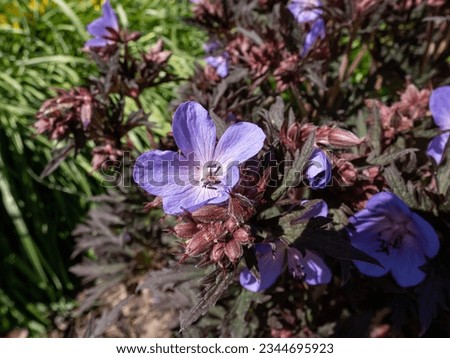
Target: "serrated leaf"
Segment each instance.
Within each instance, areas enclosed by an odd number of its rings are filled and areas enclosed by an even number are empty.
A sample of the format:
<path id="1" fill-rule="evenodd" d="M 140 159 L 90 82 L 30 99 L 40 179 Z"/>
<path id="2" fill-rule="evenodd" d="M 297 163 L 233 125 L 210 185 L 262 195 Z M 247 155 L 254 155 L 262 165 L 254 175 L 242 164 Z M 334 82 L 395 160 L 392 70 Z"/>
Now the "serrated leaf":
<path id="1" fill-rule="evenodd" d="M 225 272 L 219 269 L 206 277 L 206 279 L 214 277 L 215 278 L 213 282 L 208 282 L 202 292 L 198 301 L 192 309 L 182 317 L 180 324 L 180 332 L 187 328 L 208 312 L 211 307 L 215 305 L 218 300 L 222 295 L 231 283 L 233 276 L 232 272 Z"/>
<path id="2" fill-rule="evenodd" d="M 447 143 L 445 155 L 443 156 L 444 164 L 439 166 L 439 167 L 437 171 L 437 177 L 436 175 L 438 185 L 439 193 L 443 194 L 445 196 L 447 193 L 450 186 L 450 140 L 449 143 Z"/>
<path id="3" fill-rule="evenodd" d="M 239 296 L 235 299 L 234 305 L 229 313 L 226 318 L 230 323 L 229 331 L 232 338 L 240 338 L 248 336 L 248 328 L 244 320 L 246 315 L 249 310 L 254 299 L 256 295 L 253 293 L 243 288 Z"/>
<path id="4" fill-rule="evenodd" d="M 252 30 L 248 30 L 240 26 L 237 26 L 237 30 L 244 35 L 253 41 L 256 45 L 261 46 L 265 43 L 264 42 L 262 38 L 254 31 Z"/>
<path id="5" fill-rule="evenodd" d="M 391 166 L 385 168 L 384 172 L 384 176 L 388 183 L 392 191 L 397 195 L 411 208 L 417 209 L 419 205 L 418 204 L 415 198 L 410 192 L 407 185 L 402 178 L 400 173 L 393 163 Z"/>
<path id="6" fill-rule="evenodd" d="M 276 127 L 278 131 L 281 130 L 284 120 L 284 111 L 285 107 L 282 98 L 278 96 L 275 103 L 270 107 L 269 116 L 270 119 L 273 125 Z"/>
<path id="7" fill-rule="evenodd" d="M 205 271 L 192 266 L 188 266 L 184 265 L 177 269 L 173 269 L 163 268 L 162 270 L 150 272 L 143 282 L 136 288 L 136 292 L 140 292 L 144 289 L 157 290 L 164 289 L 172 289 L 173 287 L 181 282 L 187 281 L 195 279 L 197 280 L 201 278 L 205 273 Z"/>
<path id="8" fill-rule="evenodd" d="M 411 155 L 415 157 L 415 152 L 420 151 L 416 148 L 407 148 L 409 149 L 405 149 L 392 153 L 385 153 L 379 156 L 373 154 L 376 152 L 371 152 L 367 159 L 368 164 L 377 165 L 383 166 L 391 164 L 398 159 L 402 157 L 407 155 Z"/>
<path id="9" fill-rule="evenodd" d="M 331 222 L 331 219 L 325 218 L 308 217 L 308 214 L 313 211 L 315 211 L 317 205 L 323 201 L 321 200 L 311 200 L 306 203 L 301 205 L 305 208 L 285 215 L 279 220 L 279 224 L 282 226 L 284 233 L 284 238 L 291 243 L 297 240 L 305 229 L 312 226 L 317 227 L 321 227 L 325 224 Z M 316 224 L 312 223 L 315 222 Z"/>
<path id="10" fill-rule="evenodd" d="M 284 177 L 283 181 L 279 188 L 272 194 L 272 199 L 276 200 L 281 197 L 288 188 L 299 184 L 297 176 L 301 176 L 304 169 L 304 166 L 310 158 L 314 148 L 316 135 L 316 131 L 312 130 L 307 139 L 303 145 L 300 154 L 297 150 L 292 166 Z"/>
<path id="11" fill-rule="evenodd" d="M 374 105 L 372 110 L 373 116 L 373 124 L 370 129 L 369 134 L 370 143 L 372 144 L 373 148 L 373 156 L 375 157 L 380 155 L 381 153 L 381 122 L 380 118 L 379 111 L 376 105 Z"/>
<path id="12" fill-rule="evenodd" d="M 101 317 L 95 322 L 95 326 L 91 327 L 92 333 L 87 337 L 97 338 L 102 336 L 106 331 L 110 327 L 115 323 L 116 323 L 120 316 L 123 307 L 128 304 L 128 302 L 135 296 L 130 295 L 117 304 L 117 305 L 110 310 L 107 310 L 103 312 Z"/>

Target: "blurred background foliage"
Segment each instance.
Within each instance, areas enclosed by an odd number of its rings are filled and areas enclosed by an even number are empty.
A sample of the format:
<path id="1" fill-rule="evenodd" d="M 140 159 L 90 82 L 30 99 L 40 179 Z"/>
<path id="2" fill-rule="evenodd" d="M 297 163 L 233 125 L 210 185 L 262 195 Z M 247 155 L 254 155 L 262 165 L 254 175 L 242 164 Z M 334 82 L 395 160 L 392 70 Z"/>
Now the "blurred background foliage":
<path id="1" fill-rule="evenodd" d="M 51 144 L 42 136 L 34 136 L 34 116 L 44 100 L 54 95 L 53 88 L 68 88 L 80 84 L 95 70 L 81 49 L 88 36 L 84 26 L 100 15 L 102 0 L 0 0 L 0 337 L 17 328 L 26 328 L 31 336 L 44 335 L 52 325 L 52 318 L 70 311 L 75 303 L 73 298 L 77 291 L 77 280 L 67 272 L 73 262 L 70 258 L 73 246 L 70 233 L 91 205 L 87 198 L 103 191 L 100 175 L 92 175 L 89 161 L 81 152 L 75 160 L 67 160 L 51 176 L 41 179 L 40 174 L 51 157 Z M 206 36 L 183 21 L 190 11 L 189 2 L 176 0 L 111 0 L 123 26 L 143 34 L 137 45 L 147 49 L 161 37 L 173 54 L 169 63 L 175 74 L 184 79 L 193 73 L 195 59 L 202 55 L 201 46 Z M 176 94 L 176 83 L 170 83 L 148 91 L 142 98 L 143 107 L 151 113 L 150 120 L 156 124 L 156 134 L 164 134 L 170 127 L 170 102 Z M 138 144 L 138 138 L 145 135 L 137 130 L 135 138 L 138 149 L 148 144 Z"/>

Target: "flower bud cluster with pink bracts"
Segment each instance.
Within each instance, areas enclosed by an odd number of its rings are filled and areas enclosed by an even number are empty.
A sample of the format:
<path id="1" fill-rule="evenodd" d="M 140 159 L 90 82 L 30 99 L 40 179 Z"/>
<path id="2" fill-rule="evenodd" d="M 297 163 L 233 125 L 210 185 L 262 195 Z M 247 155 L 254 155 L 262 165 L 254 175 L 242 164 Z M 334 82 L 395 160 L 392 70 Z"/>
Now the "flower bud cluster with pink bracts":
<path id="1" fill-rule="evenodd" d="M 245 224 L 255 212 L 255 209 L 244 199 L 237 195 L 232 195 L 230 199 L 228 207 L 208 205 L 191 213 L 187 213 L 182 215 L 184 222 L 178 224 L 172 229 L 178 237 L 186 240 L 185 253 L 181 259 L 182 262 L 191 257 L 200 257 L 200 261 L 196 265 L 200 267 L 215 264 L 219 265 L 222 269 L 231 269 L 236 266 L 243 254 L 243 246 L 248 247 L 252 245 L 255 239 L 252 235 L 250 227 Z"/>
<path id="2" fill-rule="evenodd" d="M 164 50 L 163 40 L 158 40 L 156 44 L 145 52 L 133 56 L 129 50 L 130 43 L 135 42 L 141 37 L 140 33 L 127 31 L 120 28 L 117 17 L 108 1 L 103 5 L 103 16 L 93 22 L 87 27 L 93 38 L 86 42 L 84 50 L 97 64 L 101 76 L 90 80 L 88 85 L 67 90 L 58 89 L 56 97 L 45 101 L 37 114 L 37 121 L 34 125 L 38 134 L 48 134 L 51 140 L 68 142 L 64 156 L 69 155 L 72 148 L 77 154 L 91 140 L 94 144 L 91 163 L 94 170 L 107 169 L 111 164 L 118 165 L 122 160 L 124 151 L 132 150 L 131 142 L 127 138 L 128 132 L 138 126 L 145 126 L 149 128 L 148 117 L 144 112 L 139 98 L 144 90 L 176 79 L 166 68 L 172 52 Z M 139 110 L 126 118 L 124 114 L 124 102 L 127 97 L 135 102 Z"/>

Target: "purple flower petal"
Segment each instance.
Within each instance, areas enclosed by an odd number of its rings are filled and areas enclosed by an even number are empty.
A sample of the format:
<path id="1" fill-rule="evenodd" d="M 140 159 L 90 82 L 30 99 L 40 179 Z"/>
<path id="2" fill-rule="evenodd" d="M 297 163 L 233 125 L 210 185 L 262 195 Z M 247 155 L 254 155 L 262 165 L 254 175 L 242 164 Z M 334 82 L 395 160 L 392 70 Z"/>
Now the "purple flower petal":
<path id="1" fill-rule="evenodd" d="M 216 68 L 216 72 L 219 77 L 224 78 L 228 76 L 229 72 L 227 60 L 223 60 Z"/>
<path id="2" fill-rule="evenodd" d="M 321 189 L 325 188 L 330 181 L 332 176 L 332 167 L 330 162 L 326 154 L 320 149 L 316 148 L 312 153 L 311 157 L 307 164 L 305 171 L 306 177 L 312 189 Z"/>
<path id="3" fill-rule="evenodd" d="M 445 86 L 436 89 L 432 91 L 429 104 L 430 108 L 434 121 L 438 127 L 442 130 L 450 129 L 450 86 Z"/>
<path id="4" fill-rule="evenodd" d="M 305 264 L 303 269 L 306 275 L 304 280 L 310 285 L 318 285 L 327 284 L 331 281 L 332 275 L 330 270 L 321 257 L 309 250 L 305 250 L 305 255 L 304 259 Z"/>
<path id="5" fill-rule="evenodd" d="M 150 194 L 161 196 L 164 188 L 168 186 L 179 190 L 186 185 L 188 167 L 180 167 L 179 174 L 175 176 L 179 179 L 179 182 L 176 181 L 174 173 L 175 167 L 179 162 L 179 155 L 172 151 L 165 151 L 155 150 L 144 153 L 137 158 L 133 171 L 133 178 L 136 183 Z M 184 179 L 185 183 L 181 183 L 182 179 Z"/>
<path id="6" fill-rule="evenodd" d="M 309 250 L 305 250 L 305 256 L 303 256 L 301 252 L 295 248 L 289 247 L 287 255 L 288 257 L 288 267 L 292 276 L 297 279 L 303 279 L 310 285 L 315 285 L 326 284 L 330 282 L 332 277 L 332 274 L 330 270 L 324 262 L 322 258 Z"/>
<path id="7" fill-rule="evenodd" d="M 119 26 L 118 22 L 117 17 L 113 9 L 108 0 L 107 0 L 103 6 L 102 9 L 106 27 L 114 28 L 117 32 L 119 30 Z"/>
<path id="8" fill-rule="evenodd" d="M 241 286 L 248 290 L 252 292 L 260 292 L 264 290 L 266 288 L 262 288 L 262 281 L 258 281 L 251 273 L 248 269 L 249 268 L 244 268 L 240 273 L 239 278 Z"/>
<path id="9" fill-rule="evenodd" d="M 162 194 L 163 200 L 163 209 L 168 214 L 174 215 L 181 214 L 184 209 L 192 212 L 209 203 L 214 199 L 216 204 L 227 200 L 229 197 L 228 193 L 216 191 L 217 190 L 207 190 L 198 185 L 186 185 L 188 186 L 175 188 L 173 187 L 165 187 Z"/>
<path id="10" fill-rule="evenodd" d="M 311 207 L 310 208 L 306 213 L 293 220 L 292 224 L 300 223 L 302 221 L 310 219 L 314 217 L 327 217 L 328 213 L 328 205 L 323 201 L 319 201 Z M 304 205 L 310 201 L 308 200 L 302 200 L 299 204 Z"/>
<path id="11" fill-rule="evenodd" d="M 216 68 L 223 62 L 224 58 L 221 56 L 209 56 L 205 58 L 205 62 L 210 66 Z"/>
<path id="12" fill-rule="evenodd" d="M 376 235 L 369 233 L 362 233 L 356 234 L 356 236 L 354 232 L 349 231 L 349 235 L 352 240 L 352 245 L 358 249 L 366 253 L 374 258 L 380 262 L 383 267 L 373 264 L 367 262 L 354 260 L 353 262 L 360 272 L 368 276 L 377 277 L 383 276 L 387 274 L 390 270 L 393 264 L 393 256 L 381 251 L 380 248 L 380 243 L 377 239 Z"/>
<path id="13" fill-rule="evenodd" d="M 205 52 L 209 54 L 212 53 L 220 48 L 221 45 L 219 41 L 215 40 L 211 40 L 209 41 L 203 45 L 203 48 Z"/>
<path id="14" fill-rule="evenodd" d="M 413 225 L 415 226 L 414 232 L 421 238 L 420 245 L 421 243 L 421 248 L 425 254 L 428 258 L 432 258 L 437 255 L 438 251 L 439 251 L 440 245 L 439 239 L 433 227 L 425 220 L 417 214 L 413 213 L 412 216 Z"/>
<path id="15" fill-rule="evenodd" d="M 253 292 L 261 292 L 272 286 L 277 280 L 284 270 L 286 250 L 282 243 L 279 240 L 276 244 L 277 247 L 274 256 L 272 250 L 272 246 L 269 244 L 256 244 L 255 249 L 261 281 L 259 281 L 253 276 L 247 268 L 243 269 L 240 275 L 240 282 L 243 287 Z"/>
<path id="16" fill-rule="evenodd" d="M 109 42 L 106 38 L 110 36 L 110 32 L 107 28 L 111 28 L 118 32 L 119 30 L 119 26 L 118 22 L 117 17 L 109 2 L 110 1 L 106 1 L 102 8 L 103 15 L 99 18 L 90 23 L 87 27 L 87 31 L 94 37 L 94 39 L 88 40 L 85 44 L 85 46 L 90 47 L 101 47 L 106 46 Z"/>
<path id="17" fill-rule="evenodd" d="M 205 58 L 206 63 L 210 66 L 216 69 L 216 74 L 222 78 L 226 78 L 224 77 L 228 76 L 229 71 L 228 66 L 228 56 L 229 58 L 228 52 L 225 51 L 222 55 L 218 56 L 209 56 Z"/>
<path id="18" fill-rule="evenodd" d="M 383 191 L 372 196 L 368 202 L 367 201 L 366 209 L 377 213 L 392 215 L 392 213 L 398 212 L 403 214 L 407 216 L 411 214 L 410 208 L 396 195 L 390 192 Z"/>
<path id="19" fill-rule="evenodd" d="M 90 23 L 87 27 L 88 32 L 93 36 L 96 38 L 103 38 L 103 37 L 108 35 L 109 33 L 106 28 L 105 22 L 103 18 L 99 18 Z"/>
<path id="20" fill-rule="evenodd" d="M 425 277 L 425 273 L 418 268 L 424 264 L 425 264 L 426 260 L 423 254 L 422 248 L 418 245 L 417 240 L 413 237 L 405 237 L 402 244 L 399 248 L 392 266 L 391 271 L 392 275 L 399 285 L 403 287 L 407 287 L 414 286 L 421 282 Z"/>
<path id="21" fill-rule="evenodd" d="M 103 47 L 107 45 L 108 43 L 105 39 L 101 38 L 94 38 L 85 42 L 85 46 L 88 47 Z"/>
<path id="22" fill-rule="evenodd" d="M 177 145 L 186 158 L 199 161 L 204 164 L 213 159 L 213 155 L 216 139 L 216 131 L 215 126 L 206 109 L 196 102 L 185 102 L 178 107 L 174 115 L 173 122 L 173 133 L 175 141 Z"/>
<path id="23" fill-rule="evenodd" d="M 292 0 L 290 4 L 288 4 L 287 9 L 291 12 L 295 19 L 298 23 L 302 23 L 314 21 L 322 14 L 322 10 L 320 9 L 321 3 L 319 0 Z"/>
<path id="24" fill-rule="evenodd" d="M 305 38 L 305 41 L 302 52 L 302 56 L 306 55 L 315 43 L 319 37 L 323 39 L 324 38 L 326 34 L 325 23 L 323 19 L 322 18 L 318 18 L 312 25 L 310 30 L 307 34 Z"/>
<path id="25" fill-rule="evenodd" d="M 349 222 L 354 226 L 354 230 L 358 233 L 365 232 L 377 233 L 381 231 L 389 228 L 391 224 L 386 218 L 384 214 L 376 213 L 367 209 L 363 209 L 355 214 L 355 215 L 349 218 Z"/>
<path id="26" fill-rule="evenodd" d="M 450 132 L 446 133 L 443 133 L 435 137 L 431 140 L 429 144 L 426 152 L 428 156 L 432 157 L 435 161 L 438 166 L 442 161 L 446 146 L 449 140 L 450 136 Z"/>
<path id="27" fill-rule="evenodd" d="M 366 262 L 354 261 L 355 266 L 365 275 L 378 277 L 390 272 L 400 286 L 405 287 L 416 285 L 424 279 L 425 273 L 418 268 L 426 263 L 427 259 L 436 255 L 439 249 L 439 239 L 432 226 L 418 215 L 411 211 L 409 207 L 399 198 L 394 193 L 382 192 L 370 197 L 365 209 L 355 214 L 349 221 L 355 227 L 346 229 L 353 246 L 368 254 L 379 261 L 385 267 L 381 267 Z"/>
<path id="28" fill-rule="evenodd" d="M 262 148 L 266 137 L 263 131 L 255 124 L 245 122 L 241 122 L 232 125 L 227 129 L 220 139 L 214 153 L 214 159 L 220 163 L 226 168 L 237 165 L 249 159 L 257 154 Z"/>

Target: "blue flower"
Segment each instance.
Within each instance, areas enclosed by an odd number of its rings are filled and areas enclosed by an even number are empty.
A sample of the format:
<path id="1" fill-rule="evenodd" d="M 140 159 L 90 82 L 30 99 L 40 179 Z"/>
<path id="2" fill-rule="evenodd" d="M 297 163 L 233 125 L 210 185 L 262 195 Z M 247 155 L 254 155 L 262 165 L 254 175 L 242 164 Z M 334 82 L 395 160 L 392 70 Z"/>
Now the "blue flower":
<path id="1" fill-rule="evenodd" d="M 214 53 L 217 50 L 221 47 L 221 45 L 219 41 L 215 40 L 211 40 L 209 41 L 203 45 L 203 50 L 204 48 L 205 53 L 210 54 Z"/>
<path id="2" fill-rule="evenodd" d="M 450 130 L 450 86 L 445 86 L 433 90 L 430 99 L 430 109 L 435 123 L 442 131 Z M 427 149 L 427 154 L 433 158 L 438 166 L 441 163 L 445 149 L 450 137 L 450 131 L 437 136 L 431 140 Z"/>
<path id="3" fill-rule="evenodd" d="M 174 114 L 172 130 L 175 141 L 181 152 L 155 150 L 144 153 L 137 159 L 133 173 L 134 181 L 149 193 L 162 197 L 164 211 L 168 214 L 180 214 L 185 209 L 191 211 L 195 210 L 206 204 L 217 204 L 226 201 L 229 197 L 229 192 L 237 183 L 239 179 L 239 172 L 238 165 L 257 154 L 261 150 L 266 136 L 258 126 L 252 123 L 242 122 L 231 125 L 225 132 L 216 145 L 216 128 L 206 109 L 196 102 L 187 102 L 180 105 Z"/>
<path id="4" fill-rule="evenodd" d="M 228 60 L 229 56 L 228 52 L 224 51 L 221 55 L 215 56 L 207 56 L 205 60 L 208 65 L 216 69 L 216 72 L 219 77 L 224 78 L 228 76 L 229 71 Z"/>
<path id="5" fill-rule="evenodd" d="M 305 169 L 305 174 L 309 184 L 312 189 L 321 189 L 325 188 L 330 181 L 332 176 L 332 166 L 326 154 L 319 148 L 314 149 Z"/>
<path id="6" fill-rule="evenodd" d="M 119 31 L 119 26 L 118 22 L 117 17 L 108 0 L 104 4 L 102 8 L 103 15 L 99 18 L 90 23 L 87 27 L 88 32 L 95 38 L 88 40 L 85 44 L 86 47 L 103 47 L 113 42 L 109 38 L 112 34 L 110 29 L 118 33 Z"/>
<path id="7" fill-rule="evenodd" d="M 360 261 L 353 261 L 357 268 L 365 275 L 377 277 L 383 276 L 390 272 L 398 284 L 403 287 L 418 285 L 425 277 L 425 273 L 419 268 L 426 263 L 428 258 L 434 257 L 439 249 L 439 239 L 433 227 L 421 217 L 413 212 L 401 199 L 391 192 L 380 192 L 371 197 L 367 203 L 366 208 L 358 212 L 349 220 L 354 227 L 347 229 L 353 246 L 373 257 L 381 263 L 383 267 Z"/>
<path id="8" fill-rule="evenodd" d="M 287 7 L 294 17 L 298 23 L 310 23 L 311 25 L 310 31 L 307 33 L 303 47 L 302 52 L 303 57 L 312 47 L 319 37 L 323 39 L 326 34 L 325 27 L 325 23 L 322 17 L 321 18 L 322 13 L 321 4 L 320 0 L 292 0 L 290 4 Z"/>
<path id="9" fill-rule="evenodd" d="M 324 262 L 322 258 L 312 251 L 306 249 L 303 253 L 296 248 L 288 246 L 281 240 L 277 240 L 271 244 L 265 243 L 259 244 L 255 244 L 255 250 L 260 276 L 260 280 L 254 277 L 247 267 L 240 272 L 240 284 L 245 288 L 253 292 L 261 292 L 272 286 L 283 272 L 287 264 L 290 274 L 296 279 L 303 280 L 310 285 L 318 285 L 330 283 L 333 274 Z M 306 219 L 315 216 L 326 216 L 328 212 L 328 208 L 325 202 L 321 202 L 313 208 L 313 211 L 298 219 Z"/>
<path id="10" fill-rule="evenodd" d="M 307 34 L 305 40 L 305 41 L 302 52 L 302 56 L 305 56 L 306 54 L 312 47 L 318 38 L 324 39 L 326 34 L 325 23 L 323 19 L 319 18 L 311 25 L 311 29 L 310 30 Z"/>
<path id="11" fill-rule="evenodd" d="M 294 17 L 297 22 L 300 23 L 313 22 L 320 18 L 322 11 L 321 7 L 322 5 L 320 0 L 292 0 L 290 4 L 287 7 Z"/>

